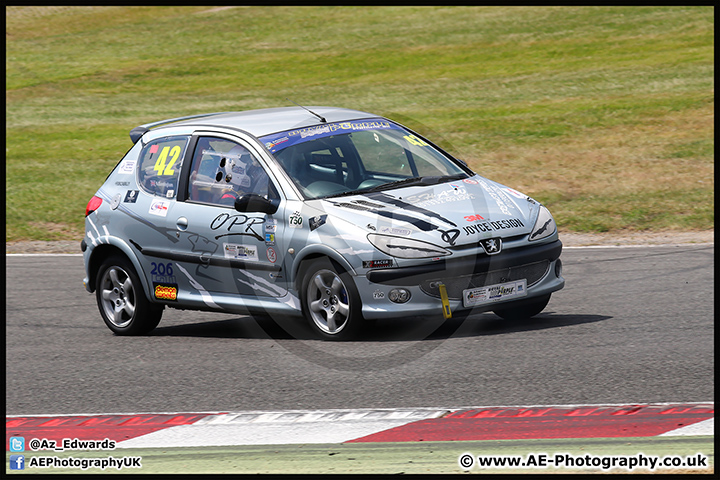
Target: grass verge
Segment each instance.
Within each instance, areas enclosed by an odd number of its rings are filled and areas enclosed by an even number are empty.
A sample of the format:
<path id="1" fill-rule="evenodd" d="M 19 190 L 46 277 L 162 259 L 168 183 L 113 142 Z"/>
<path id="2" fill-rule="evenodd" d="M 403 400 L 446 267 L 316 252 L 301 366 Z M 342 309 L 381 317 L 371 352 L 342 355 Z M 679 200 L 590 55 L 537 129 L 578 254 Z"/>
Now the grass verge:
<path id="1" fill-rule="evenodd" d="M 525 192 L 551 207 L 561 231 L 590 232 L 711 230 L 714 224 L 714 8 L 710 7 L 227 7 L 6 7 L 6 241 L 80 239 L 84 234 L 83 208 L 110 170 L 130 146 L 128 131 L 137 125 L 159 119 L 205 112 L 288 106 L 287 97 L 306 105 L 334 105 L 380 113 L 419 129 L 471 165 L 478 173 Z"/>

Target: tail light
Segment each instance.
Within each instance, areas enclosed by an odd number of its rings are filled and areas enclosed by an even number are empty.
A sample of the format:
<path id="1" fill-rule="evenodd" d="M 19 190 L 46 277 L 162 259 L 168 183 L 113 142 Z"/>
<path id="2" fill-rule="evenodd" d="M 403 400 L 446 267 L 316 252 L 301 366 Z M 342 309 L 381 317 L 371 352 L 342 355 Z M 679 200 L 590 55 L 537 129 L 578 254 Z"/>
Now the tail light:
<path id="1" fill-rule="evenodd" d="M 92 213 L 100 207 L 102 203 L 102 199 L 100 197 L 94 196 L 93 196 L 88 203 L 86 207 L 85 215 L 86 217 L 90 214 Z"/>

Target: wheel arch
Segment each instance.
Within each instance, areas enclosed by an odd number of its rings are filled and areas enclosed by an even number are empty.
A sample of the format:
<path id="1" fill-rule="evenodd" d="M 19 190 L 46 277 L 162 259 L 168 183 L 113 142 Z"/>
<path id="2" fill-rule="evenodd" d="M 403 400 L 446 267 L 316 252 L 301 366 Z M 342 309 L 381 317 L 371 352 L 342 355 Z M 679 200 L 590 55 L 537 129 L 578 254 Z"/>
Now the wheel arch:
<path id="1" fill-rule="evenodd" d="M 353 276 L 358 275 L 352 265 L 337 251 L 325 245 L 311 245 L 304 248 L 296 255 L 291 272 L 292 276 L 289 280 L 294 287 L 296 292 L 300 292 L 302 279 L 300 273 L 302 270 L 302 266 L 318 258 L 326 257 L 336 262 L 347 272 Z"/>
<path id="2" fill-rule="evenodd" d="M 141 282 L 145 296 L 149 301 L 153 301 L 148 292 L 152 291 L 148 283 L 136 254 L 129 245 L 115 238 L 111 237 L 107 239 L 108 243 L 102 243 L 93 248 L 89 257 L 87 271 L 90 293 L 94 292 L 97 286 L 96 280 L 99 269 L 105 259 L 113 255 L 118 255 L 123 256 L 129 260 L 134 268 Z"/>

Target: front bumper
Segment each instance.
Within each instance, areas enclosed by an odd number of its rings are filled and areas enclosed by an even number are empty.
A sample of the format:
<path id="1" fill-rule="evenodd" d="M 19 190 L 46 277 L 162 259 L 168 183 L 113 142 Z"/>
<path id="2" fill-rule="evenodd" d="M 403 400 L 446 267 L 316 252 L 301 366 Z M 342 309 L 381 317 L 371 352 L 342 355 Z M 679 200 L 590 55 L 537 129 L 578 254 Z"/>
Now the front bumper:
<path id="1" fill-rule="evenodd" d="M 445 285 L 451 311 L 472 310 L 478 312 L 493 310 L 497 305 L 543 296 L 563 288 L 565 284 L 560 272 L 560 256 L 563 244 L 558 240 L 547 244 L 505 250 L 501 254 L 490 256 L 484 254 L 472 255 L 446 261 L 442 260 L 428 264 L 384 270 L 371 270 L 366 276 L 357 278 L 358 289 L 363 300 L 363 314 L 367 319 L 386 317 L 393 313 L 405 315 L 442 314 L 442 303 L 439 288 L 440 284 Z M 523 279 L 527 280 L 527 296 L 468 308 L 463 306 L 463 290 L 508 282 Z M 411 299 L 405 304 L 395 304 L 389 301 L 387 292 L 396 287 L 406 288 L 411 294 Z"/>

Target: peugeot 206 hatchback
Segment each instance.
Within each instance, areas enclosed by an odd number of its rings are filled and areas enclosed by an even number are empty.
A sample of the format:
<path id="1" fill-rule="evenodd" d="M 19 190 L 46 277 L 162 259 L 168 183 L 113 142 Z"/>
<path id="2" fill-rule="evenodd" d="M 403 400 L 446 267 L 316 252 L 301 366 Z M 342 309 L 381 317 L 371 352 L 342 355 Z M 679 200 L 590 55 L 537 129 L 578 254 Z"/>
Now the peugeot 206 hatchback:
<path id="1" fill-rule="evenodd" d="M 95 294 L 102 319 L 118 335 L 145 334 L 157 326 L 165 307 L 280 317 L 304 317 L 320 338 L 349 339 L 369 320 L 417 315 L 459 315 L 490 310 L 504 319 L 528 318 L 542 312 L 554 292 L 564 287 L 560 256 L 562 247 L 554 220 L 547 208 L 526 195 L 481 176 L 424 137 L 386 118 L 355 110 L 325 107 L 293 107 L 200 115 L 171 119 L 136 127 L 130 133 L 133 144 L 86 207 L 86 234 L 81 245 L 84 255 L 86 289 Z"/>

